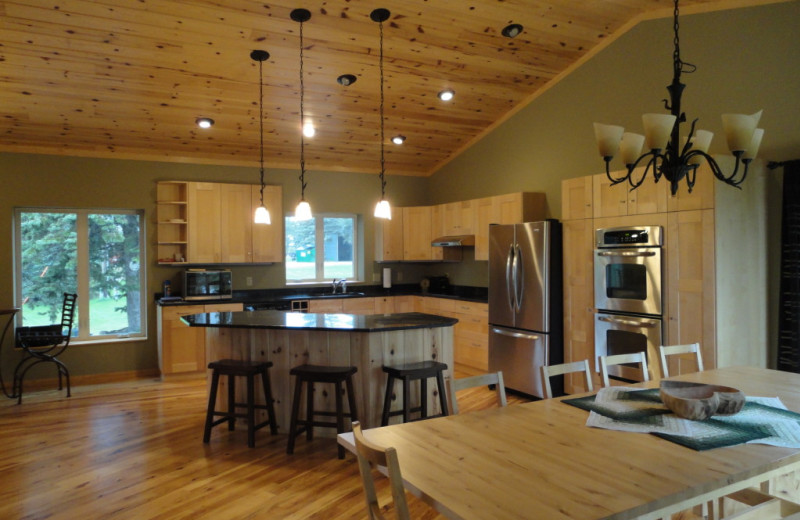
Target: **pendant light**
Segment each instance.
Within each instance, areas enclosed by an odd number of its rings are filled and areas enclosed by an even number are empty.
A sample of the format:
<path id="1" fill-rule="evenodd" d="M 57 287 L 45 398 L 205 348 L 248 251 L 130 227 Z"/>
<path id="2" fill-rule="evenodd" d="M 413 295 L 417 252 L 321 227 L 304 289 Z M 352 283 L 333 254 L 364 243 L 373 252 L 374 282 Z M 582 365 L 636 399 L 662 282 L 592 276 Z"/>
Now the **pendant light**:
<path id="1" fill-rule="evenodd" d="M 306 9 L 299 8 L 293 10 L 290 14 L 291 19 L 300 24 L 300 65 L 299 69 L 300 83 L 300 126 L 301 130 L 300 135 L 301 142 L 300 151 L 300 173 L 299 178 L 301 185 L 301 197 L 295 211 L 295 220 L 308 220 L 312 219 L 311 207 L 304 197 L 304 193 L 307 186 L 305 178 L 304 141 L 306 136 L 310 137 L 314 135 L 313 124 L 305 121 L 304 114 L 304 64 L 303 33 L 303 23 L 310 19 L 311 13 Z"/>
<path id="2" fill-rule="evenodd" d="M 264 157 L 263 104 L 263 62 L 269 58 L 269 53 L 262 50 L 253 50 L 250 55 L 251 59 L 259 62 L 259 105 L 260 109 L 259 116 L 260 140 L 260 205 L 256 210 L 254 216 L 254 222 L 257 224 L 271 224 L 271 220 L 269 212 L 264 204 L 264 196 L 263 194 L 265 186 L 264 179 Z"/>
<path id="3" fill-rule="evenodd" d="M 390 14 L 389 10 L 383 8 L 379 8 L 372 11 L 370 15 L 371 20 L 379 23 L 380 29 L 380 49 L 379 58 L 380 80 L 380 119 L 381 159 L 380 179 L 381 183 L 381 198 L 376 206 L 374 214 L 375 218 L 391 219 L 391 208 L 389 203 L 385 198 L 385 186 L 386 188 L 384 149 L 385 142 L 384 131 L 384 81 L 383 58 L 383 22 L 389 18 Z"/>

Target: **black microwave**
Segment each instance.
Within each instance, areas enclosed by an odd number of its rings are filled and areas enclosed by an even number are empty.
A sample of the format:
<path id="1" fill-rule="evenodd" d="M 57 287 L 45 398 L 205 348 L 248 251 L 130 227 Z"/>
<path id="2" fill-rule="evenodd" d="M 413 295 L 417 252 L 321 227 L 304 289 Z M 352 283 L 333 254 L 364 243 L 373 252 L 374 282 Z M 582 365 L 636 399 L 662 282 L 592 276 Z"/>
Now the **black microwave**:
<path id="1" fill-rule="evenodd" d="M 184 272 L 183 286 L 184 290 L 184 294 L 183 298 L 188 301 L 193 300 L 232 299 L 232 274 L 230 270 L 219 270 L 189 269 Z"/>

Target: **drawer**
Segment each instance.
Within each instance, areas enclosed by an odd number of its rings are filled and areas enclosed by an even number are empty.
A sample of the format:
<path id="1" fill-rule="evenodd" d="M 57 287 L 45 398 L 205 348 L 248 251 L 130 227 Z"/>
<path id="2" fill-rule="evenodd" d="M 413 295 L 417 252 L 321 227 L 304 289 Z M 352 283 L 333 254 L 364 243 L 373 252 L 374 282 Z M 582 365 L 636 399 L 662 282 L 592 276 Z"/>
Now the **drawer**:
<path id="1" fill-rule="evenodd" d="M 459 313 L 472 315 L 482 317 L 488 320 L 488 304 L 484 303 L 463 301 L 455 301 L 455 311 Z"/>

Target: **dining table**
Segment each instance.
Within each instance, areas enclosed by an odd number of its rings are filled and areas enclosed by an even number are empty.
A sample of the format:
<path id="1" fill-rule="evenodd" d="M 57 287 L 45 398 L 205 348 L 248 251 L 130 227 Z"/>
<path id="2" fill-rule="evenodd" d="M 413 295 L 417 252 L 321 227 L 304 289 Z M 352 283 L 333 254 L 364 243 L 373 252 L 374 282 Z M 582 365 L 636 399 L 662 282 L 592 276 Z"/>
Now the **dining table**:
<path id="1" fill-rule="evenodd" d="M 365 437 L 376 445 L 396 448 L 405 488 L 451 519 L 646 519 L 668 518 L 672 514 L 795 471 L 800 463 L 800 449 L 750 443 L 699 451 L 651 434 L 625 432 L 586 426 L 588 411 L 564 402 L 569 396 L 366 430 Z M 778 397 L 788 410 L 800 413 L 800 374 L 747 366 L 721 368 L 669 378 L 736 388 L 748 396 Z M 352 451 L 352 434 L 339 435 L 339 442 Z M 633 385 L 652 389 L 660 383 L 652 381 Z"/>

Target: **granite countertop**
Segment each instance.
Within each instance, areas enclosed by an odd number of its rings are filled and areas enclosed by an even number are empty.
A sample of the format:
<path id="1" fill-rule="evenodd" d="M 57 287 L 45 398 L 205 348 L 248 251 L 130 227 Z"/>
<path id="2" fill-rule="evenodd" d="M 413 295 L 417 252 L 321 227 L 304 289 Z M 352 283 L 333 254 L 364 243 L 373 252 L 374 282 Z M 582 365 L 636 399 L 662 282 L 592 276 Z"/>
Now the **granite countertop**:
<path id="1" fill-rule="evenodd" d="M 457 319 L 415 312 L 406 313 L 368 315 L 340 314 L 323 314 L 273 311 L 243 311 L 239 312 L 221 312 L 198 314 L 180 317 L 182 321 L 190 326 L 203 327 L 312 330 L 325 331 L 376 332 L 412 329 L 446 327 L 458 323 Z"/>
<path id="2" fill-rule="evenodd" d="M 331 294 L 330 287 L 321 287 L 311 288 L 306 291 L 295 289 L 235 290 L 232 299 L 226 299 L 185 301 L 181 299 L 166 301 L 159 300 L 160 294 L 156 294 L 156 300 L 161 306 L 184 305 L 202 305 L 208 303 L 242 303 L 246 305 L 251 304 L 290 302 L 294 300 L 383 297 L 414 295 L 484 303 L 488 303 L 488 289 L 483 287 L 459 286 L 451 286 L 444 292 L 422 292 L 418 284 L 408 284 L 396 286 L 390 289 L 385 289 L 379 286 L 353 284 L 348 286 L 348 292 L 344 294 Z"/>

